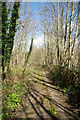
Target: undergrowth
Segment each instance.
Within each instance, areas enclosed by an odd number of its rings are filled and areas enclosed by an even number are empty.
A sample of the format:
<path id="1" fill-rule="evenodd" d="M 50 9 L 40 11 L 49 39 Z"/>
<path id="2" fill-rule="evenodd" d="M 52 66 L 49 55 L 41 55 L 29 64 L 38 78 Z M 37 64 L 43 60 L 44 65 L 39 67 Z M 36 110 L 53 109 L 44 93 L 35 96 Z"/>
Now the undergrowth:
<path id="1" fill-rule="evenodd" d="M 34 69 L 29 67 L 27 68 L 26 69 L 24 75 L 26 76 L 23 78 L 21 77 L 22 69 L 17 68 L 13 68 L 12 70 L 10 69 L 6 75 L 6 77 L 2 83 L 3 85 L 3 90 L 2 105 L 2 118 L 4 119 L 8 119 L 6 118 L 13 119 L 11 118 L 15 117 L 15 115 L 16 113 L 17 115 L 16 110 L 18 111 L 18 109 L 21 105 L 22 102 L 24 102 L 24 106 L 28 106 L 26 104 L 26 102 L 24 96 L 25 94 L 28 90 L 28 86 L 30 83 L 29 79 L 30 79 L 32 74 L 34 70 Z M 22 109 L 23 113 L 25 111 L 23 107 Z M 28 97 L 28 96 L 29 95 L 25 96 Z M 26 107 L 24 108 L 27 109 Z"/>
<path id="2" fill-rule="evenodd" d="M 79 108 L 80 106 L 80 69 L 75 67 L 76 66 L 72 66 L 70 70 L 66 67 L 68 66 L 54 66 L 52 70 L 49 71 L 49 75 L 51 79 L 52 80 L 54 85 L 58 86 L 62 89 L 63 89 L 64 94 L 68 93 L 68 100 L 69 104 L 73 105 L 74 107 Z"/>

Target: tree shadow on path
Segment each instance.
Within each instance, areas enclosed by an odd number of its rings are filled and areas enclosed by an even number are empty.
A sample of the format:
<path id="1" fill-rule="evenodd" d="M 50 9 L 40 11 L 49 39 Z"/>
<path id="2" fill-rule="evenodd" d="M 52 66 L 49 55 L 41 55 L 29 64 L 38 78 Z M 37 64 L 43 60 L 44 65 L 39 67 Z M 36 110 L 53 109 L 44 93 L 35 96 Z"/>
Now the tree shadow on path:
<path id="1" fill-rule="evenodd" d="M 48 97 L 38 92 L 40 92 L 35 89 L 35 91 L 42 95 L 43 96 L 55 104 L 57 106 L 63 110 L 68 114 L 74 118 L 75 120 L 78 120 L 78 118 L 74 116 L 79 116 L 79 114 L 77 112 L 75 112 L 72 109 L 70 109 L 53 100 L 56 101 L 49 98 Z M 44 82 L 45 84 L 39 82 L 34 80 L 34 82 L 43 85 L 54 90 L 64 93 L 64 92 L 54 87 L 48 86 L 47 83 L 52 85 L 52 83 L 51 82 L 47 82 L 48 81 L 43 80 L 36 77 L 35 76 L 32 76 L 40 81 Z M 67 111 L 70 111 L 70 112 L 67 112 Z M 66 110 L 68 110 L 66 111 Z M 70 112 L 72 112 L 70 113 Z M 72 114 L 71 114 L 72 113 Z"/>
<path id="2" fill-rule="evenodd" d="M 41 107 L 44 111 L 45 112 L 52 118 L 50 119 L 51 118 L 46 118 L 46 119 L 53 120 L 58 120 L 55 116 L 51 114 L 49 110 L 44 107 L 46 106 L 42 105 L 44 104 L 40 102 L 35 96 L 35 95 L 41 98 L 39 95 L 34 93 L 34 94 L 31 93 L 34 91 L 30 92 L 29 93 L 30 97 L 29 95 L 28 99 L 31 105 L 35 112 L 38 116 L 40 119 L 40 120 L 44 120 L 45 118 L 44 117 L 41 110 L 39 108 Z M 37 109 L 34 104 L 31 100 L 30 96 L 32 97 L 36 103 L 37 107 Z M 40 107 L 38 107 L 39 104 Z"/>
<path id="3" fill-rule="evenodd" d="M 31 77 L 34 77 L 35 79 L 39 79 L 37 80 L 44 82 L 43 84 L 45 85 L 43 86 L 46 86 L 58 91 L 63 93 L 65 92 L 57 88 L 49 86 L 45 84 L 44 83 L 47 83 L 54 86 L 55 85 L 51 82 L 48 82 L 39 78 L 38 78 L 34 76 Z M 41 84 L 43 83 L 38 83 L 40 82 L 34 80 L 34 82 L 38 82 L 37 83 Z M 64 94 L 68 94 L 70 93 L 66 93 Z"/>

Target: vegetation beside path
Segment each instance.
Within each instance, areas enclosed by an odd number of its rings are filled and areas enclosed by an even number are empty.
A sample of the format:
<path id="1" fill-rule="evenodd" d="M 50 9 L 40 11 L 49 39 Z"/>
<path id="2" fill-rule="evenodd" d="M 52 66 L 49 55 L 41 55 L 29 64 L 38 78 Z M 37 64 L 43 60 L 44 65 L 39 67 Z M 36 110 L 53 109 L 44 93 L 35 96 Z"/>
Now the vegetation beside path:
<path id="1" fill-rule="evenodd" d="M 68 101 L 67 102 L 73 106 L 78 109 L 80 108 L 80 68 L 78 68 L 80 67 L 76 68 L 73 66 L 70 70 L 66 67 L 68 66 L 54 66 L 53 69 L 49 69 L 49 74 L 48 75 L 50 79 L 53 83 L 55 85 L 59 87 L 63 90 L 63 94 L 66 95 L 64 94 L 68 94 Z M 79 114 L 80 114 L 80 110 L 79 110 Z"/>
<path id="2" fill-rule="evenodd" d="M 3 82 L 3 111 L 2 113 L 3 119 L 20 118 L 41 118 L 39 119 L 46 118 L 55 119 L 55 120 L 60 117 L 59 112 L 57 111 L 62 111 L 62 117 L 65 117 L 64 113 L 68 114 L 70 114 L 71 117 L 78 119 L 78 113 L 76 109 L 74 109 L 71 113 L 67 110 L 66 109 L 64 101 L 65 101 L 63 96 L 65 96 L 60 91 L 62 90 L 56 87 L 56 86 L 52 84 L 51 80 L 47 78 L 47 71 L 46 71 L 39 67 L 27 67 L 27 68 L 24 74 L 25 77 L 23 77 L 21 78 L 22 69 L 16 68 L 15 70 L 15 68 L 8 73 L 6 78 Z M 63 109 L 64 107 L 64 110 L 60 110 Z M 58 97 L 58 102 L 57 100 Z M 59 104 L 61 103 L 62 105 Z M 76 110 L 75 112 L 73 111 Z M 63 97 L 60 97 L 61 96 Z M 64 102 L 61 102 L 62 101 Z M 64 112 L 65 110 L 65 113 Z M 67 113 L 68 112 L 70 113 Z"/>

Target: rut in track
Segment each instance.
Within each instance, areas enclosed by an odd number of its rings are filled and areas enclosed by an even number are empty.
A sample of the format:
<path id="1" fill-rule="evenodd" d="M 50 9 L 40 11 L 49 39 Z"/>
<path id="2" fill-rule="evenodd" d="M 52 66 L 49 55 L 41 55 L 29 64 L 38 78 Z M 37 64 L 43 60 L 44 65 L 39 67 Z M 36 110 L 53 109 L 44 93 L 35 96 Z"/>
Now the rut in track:
<path id="1" fill-rule="evenodd" d="M 49 79 L 46 74 L 48 72 L 43 70 L 44 71 L 39 72 L 39 73 L 37 72 L 33 74 L 29 81 L 31 83 L 26 83 L 27 80 L 24 81 L 24 83 L 28 84 L 28 88 L 25 89 L 25 94 L 22 99 L 24 98 L 25 102 L 27 105 L 27 107 L 25 106 L 23 101 L 22 100 L 21 107 L 19 105 L 19 111 L 16 111 L 17 113 L 16 117 L 21 118 L 29 118 L 33 119 L 34 117 L 34 120 L 46 120 L 44 119 L 51 120 L 79 120 L 78 114 L 77 111 L 70 106 L 66 103 L 67 95 L 63 95 L 61 90 L 52 84 L 52 83 Z M 21 113 L 21 109 L 24 109 L 23 113 L 22 111 Z"/>
<path id="2" fill-rule="evenodd" d="M 40 74 L 34 73 L 33 75 L 31 80 L 30 78 L 31 85 L 28 90 L 29 94 L 27 98 L 28 107 L 27 110 L 27 116 L 28 118 L 41 119 L 41 120 L 45 118 L 47 119 L 62 120 L 66 119 L 67 120 L 79 120 L 77 112 L 76 113 L 74 108 L 73 110 L 66 102 L 66 100 L 67 96 L 62 95 L 59 89 L 54 86 L 48 78 L 47 79 L 46 73 L 44 70 L 43 73 L 38 73 Z"/>

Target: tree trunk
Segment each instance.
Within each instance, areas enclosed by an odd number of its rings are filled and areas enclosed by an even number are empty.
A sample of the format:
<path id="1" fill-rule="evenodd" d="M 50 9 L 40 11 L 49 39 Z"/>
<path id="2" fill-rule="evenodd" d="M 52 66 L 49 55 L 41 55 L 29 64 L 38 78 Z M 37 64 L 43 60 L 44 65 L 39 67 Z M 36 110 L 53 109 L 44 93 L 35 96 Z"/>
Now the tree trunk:
<path id="1" fill-rule="evenodd" d="M 71 52 L 71 56 L 73 60 L 74 51 L 75 45 L 75 44 L 78 33 L 79 24 L 80 14 L 80 3 L 79 1 L 79 5 L 78 10 L 79 8 L 78 13 L 78 18 L 76 28 L 75 34 L 73 42 L 73 46 Z"/>
<path id="2" fill-rule="evenodd" d="M 62 66 L 63 61 L 62 63 L 63 55 L 63 11 L 62 2 L 61 4 L 61 34 L 60 47 L 60 63 Z"/>
<path id="3" fill-rule="evenodd" d="M 57 39 L 56 43 L 57 55 L 57 64 L 59 64 L 59 2 L 57 2 Z"/>
<path id="4" fill-rule="evenodd" d="M 64 63 L 65 63 L 66 51 L 66 46 L 65 48 L 67 34 L 67 29 L 68 17 L 69 6 L 69 2 L 67 2 L 67 6 L 66 17 L 66 21 L 65 30 L 64 43 Z"/>
<path id="5" fill-rule="evenodd" d="M 70 20 L 69 29 L 68 44 L 68 66 L 69 70 L 71 66 L 70 63 L 70 56 L 71 52 L 70 54 L 71 47 L 70 42 L 71 44 L 71 34 L 72 22 L 74 10 L 74 6 L 72 1 L 72 8 Z"/>

